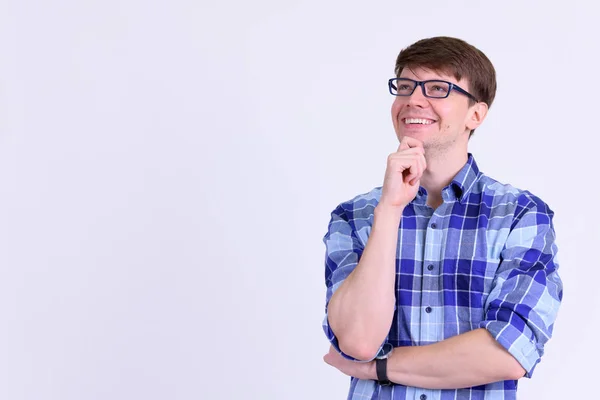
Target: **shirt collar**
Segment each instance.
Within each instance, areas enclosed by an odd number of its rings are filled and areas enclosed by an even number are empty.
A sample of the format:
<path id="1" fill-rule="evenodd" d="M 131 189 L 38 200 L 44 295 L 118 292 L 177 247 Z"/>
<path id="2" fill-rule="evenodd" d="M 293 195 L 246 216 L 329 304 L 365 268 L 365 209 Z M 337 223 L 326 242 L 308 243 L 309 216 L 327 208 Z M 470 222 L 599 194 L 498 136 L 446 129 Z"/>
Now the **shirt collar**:
<path id="1" fill-rule="evenodd" d="M 463 203 L 464 200 L 468 195 L 479 178 L 480 172 L 478 167 L 472 154 L 468 152 L 468 158 L 465 164 L 449 184 L 442 191 L 442 198 L 446 201 L 452 201 L 457 200 Z M 418 204 L 424 204 L 425 200 L 424 196 L 427 194 L 426 189 L 421 186 L 414 201 Z"/>
<path id="2" fill-rule="evenodd" d="M 466 163 L 463 167 L 457 174 L 451 182 L 449 186 L 453 189 L 454 193 L 459 201 L 463 202 L 477 181 L 480 174 L 480 171 L 472 154 L 468 152 L 468 159 Z"/>

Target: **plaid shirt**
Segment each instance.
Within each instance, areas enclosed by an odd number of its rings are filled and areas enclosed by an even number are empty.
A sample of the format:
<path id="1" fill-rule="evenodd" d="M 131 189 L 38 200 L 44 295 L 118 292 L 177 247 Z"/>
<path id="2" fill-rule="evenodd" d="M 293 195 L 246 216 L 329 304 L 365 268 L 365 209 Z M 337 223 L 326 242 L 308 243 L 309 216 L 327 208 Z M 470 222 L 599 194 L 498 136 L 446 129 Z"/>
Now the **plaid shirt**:
<path id="1" fill-rule="evenodd" d="M 552 221 L 553 213 L 543 201 L 529 192 L 499 183 L 480 172 L 470 153 L 468 161 L 442 193 L 444 203 L 434 210 L 426 205 L 427 192 L 422 187 L 414 200 L 405 207 L 400 224 L 397 250 L 395 291 L 397 300 L 391 329 L 386 340 L 394 346 L 419 346 L 434 343 L 479 328 L 484 328 L 519 361 L 530 377 L 543 353 L 544 346 L 551 337 L 553 326 L 562 297 L 562 283 L 557 271 L 555 236 Z M 325 267 L 326 307 L 334 292 L 357 265 L 367 242 L 373 222 L 375 208 L 381 196 L 381 186 L 338 206 L 332 213 L 327 232 L 323 238 L 326 248 Z M 516 398 L 517 381 L 511 380 L 457 390 L 429 390 L 401 385 L 381 386 L 375 381 L 351 378 L 348 399 L 500 400 Z M 353 358 L 341 352 L 325 315 L 323 328 L 332 345 L 346 358 Z"/>

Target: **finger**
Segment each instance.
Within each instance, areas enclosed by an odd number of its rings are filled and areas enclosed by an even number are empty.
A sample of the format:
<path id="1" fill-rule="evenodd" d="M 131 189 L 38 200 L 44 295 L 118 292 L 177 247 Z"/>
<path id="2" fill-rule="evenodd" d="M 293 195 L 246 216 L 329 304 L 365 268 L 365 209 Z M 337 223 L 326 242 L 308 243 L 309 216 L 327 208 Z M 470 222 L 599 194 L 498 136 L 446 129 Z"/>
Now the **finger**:
<path id="1" fill-rule="evenodd" d="M 418 183 L 422 177 L 426 167 L 424 154 L 420 154 L 417 159 L 418 169 L 418 174 L 415 180 L 414 184 Z"/>
<path id="2" fill-rule="evenodd" d="M 411 156 L 423 156 L 424 152 L 425 151 L 421 148 L 406 148 L 408 149 L 400 150 L 400 149 L 396 152 L 389 154 L 389 157 L 392 159 L 398 158 L 402 158 L 408 155 Z"/>
<path id="3" fill-rule="evenodd" d="M 426 168 L 426 162 L 425 158 L 423 154 L 420 154 L 416 160 L 417 165 L 417 169 L 418 171 L 415 177 L 412 181 L 410 181 L 411 185 L 413 185 L 417 184 L 420 180 Z"/>
<path id="4" fill-rule="evenodd" d="M 400 142 L 400 144 L 397 151 L 400 151 L 409 149 L 410 147 L 407 143 L 406 141 L 407 137 L 404 137 Z"/>
<path id="5" fill-rule="evenodd" d="M 416 158 L 415 160 L 411 160 L 411 164 L 408 169 L 408 173 L 405 182 L 412 184 L 411 182 L 418 176 L 418 166 Z"/>
<path id="6" fill-rule="evenodd" d="M 400 152 L 404 153 L 410 150 L 414 150 L 414 153 L 425 154 L 425 150 L 420 141 L 417 140 L 417 142 L 411 142 L 412 138 L 405 137 L 401 142 L 396 152 Z"/>
<path id="7" fill-rule="evenodd" d="M 407 136 L 404 136 L 400 144 L 404 143 L 409 148 L 413 148 L 418 147 L 423 148 L 423 142 L 415 138 Z"/>
<path id="8" fill-rule="evenodd" d="M 413 186 L 419 181 L 422 175 L 422 172 L 421 167 L 418 160 L 416 160 L 415 167 L 415 172 L 413 177 L 409 182 L 410 185 Z"/>

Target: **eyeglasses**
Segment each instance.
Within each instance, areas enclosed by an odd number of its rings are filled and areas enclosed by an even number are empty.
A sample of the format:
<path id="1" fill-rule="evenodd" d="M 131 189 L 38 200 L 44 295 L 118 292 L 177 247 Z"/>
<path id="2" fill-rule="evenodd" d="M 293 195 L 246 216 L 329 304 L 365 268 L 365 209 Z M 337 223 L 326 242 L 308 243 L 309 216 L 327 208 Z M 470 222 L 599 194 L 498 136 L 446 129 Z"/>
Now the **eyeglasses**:
<path id="1" fill-rule="evenodd" d="M 467 96 L 476 102 L 479 102 L 474 96 L 455 84 L 447 81 L 439 80 L 434 80 L 418 81 L 407 78 L 390 78 L 388 84 L 390 93 L 395 96 L 411 96 L 418 85 L 419 87 L 420 85 L 424 96 L 430 98 L 447 98 L 452 90 L 454 90 Z"/>

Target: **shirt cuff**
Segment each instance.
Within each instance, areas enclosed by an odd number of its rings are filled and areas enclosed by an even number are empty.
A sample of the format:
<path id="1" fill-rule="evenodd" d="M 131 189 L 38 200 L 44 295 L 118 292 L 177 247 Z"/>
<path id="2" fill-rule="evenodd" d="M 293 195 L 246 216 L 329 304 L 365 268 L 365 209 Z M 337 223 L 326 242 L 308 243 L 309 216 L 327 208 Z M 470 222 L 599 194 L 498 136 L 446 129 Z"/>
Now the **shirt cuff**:
<path id="1" fill-rule="evenodd" d="M 531 378 L 536 365 L 539 363 L 541 357 L 536 346 L 531 338 L 509 322 L 501 321 L 482 321 L 479 327 L 487 329 L 497 342 L 505 348 L 521 365 L 526 371 L 526 377 Z"/>

